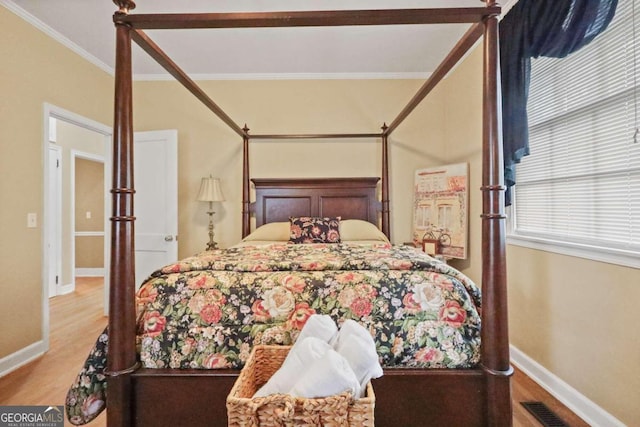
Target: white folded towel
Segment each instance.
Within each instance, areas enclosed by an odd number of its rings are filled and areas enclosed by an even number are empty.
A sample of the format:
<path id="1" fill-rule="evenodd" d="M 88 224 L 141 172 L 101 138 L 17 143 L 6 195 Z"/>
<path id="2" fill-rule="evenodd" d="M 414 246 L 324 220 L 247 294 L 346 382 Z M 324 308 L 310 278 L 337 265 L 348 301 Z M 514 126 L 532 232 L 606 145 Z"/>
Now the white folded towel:
<path id="1" fill-rule="evenodd" d="M 343 324 L 340 329 L 336 342 L 334 345 L 335 350 L 347 360 L 355 374 L 359 382 L 362 394 L 355 397 L 363 397 L 366 390 L 366 386 L 371 378 L 380 378 L 383 374 L 376 348 L 375 343 L 370 333 L 361 325 L 355 321 L 348 319 Z"/>
<path id="2" fill-rule="evenodd" d="M 333 350 L 328 350 L 325 355 L 308 366 L 291 390 L 290 394 L 296 397 L 309 398 L 320 398 L 342 393 L 348 390 L 355 397 L 360 396 L 360 387 L 359 382 L 346 359 Z"/>
<path id="3" fill-rule="evenodd" d="M 330 316 L 326 315 L 312 314 L 307 320 L 293 346 L 294 349 L 299 341 L 300 342 L 308 337 L 314 337 L 330 344 L 332 344 L 338 332 L 338 329 L 336 324 Z"/>
<path id="4" fill-rule="evenodd" d="M 348 341 L 352 336 L 360 336 L 368 340 L 371 344 L 375 345 L 373 338 L 368 330 L 355 320 L 350 319 L 346 319 L 342 324 L 336 337 L 333 344 L 334 348 L 340 347 L 341 343 Z"/>
<path id="5" fill-rule="evenodd" d="M 253 397 L 263 397 L 272 394 L 280 393 L 285 394 L 289 392 L 305 370 L 316 360 L 321 358 L 329 351 L 333 351 L 331 346 L 327 342 L 315 337 L 308 337 L 302 340 L 298 340 L 296 346 L 291 348 L 282 365 L 262 387 L 255 393 Z"/>

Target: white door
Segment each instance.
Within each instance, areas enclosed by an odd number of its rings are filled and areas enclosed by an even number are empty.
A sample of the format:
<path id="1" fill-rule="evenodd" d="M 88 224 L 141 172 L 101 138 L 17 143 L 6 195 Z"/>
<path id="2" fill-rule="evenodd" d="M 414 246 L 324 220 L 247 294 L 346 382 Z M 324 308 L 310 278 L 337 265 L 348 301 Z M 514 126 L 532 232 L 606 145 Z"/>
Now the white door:
<path id="1" fill-rule="evenodd" d="M 137 288 L 154 271 L 177 260 L 177 217 L 178 212 L 177 199 L 177 130 L 162 130 L 164 131 L 136 132 L 134 136 L 134 185 L 136 192 L 134 196 L 135 236 L 135 263 Z"/>
<path id="2" fill-rule="evenodd" d="M 48 186 L 47 193 L 49 210 L 47 219 L 48 223 L 47 231 L 48 235 L 48 274 L 47 278 L 48 286 L 48 296 L 51 297 L 58 295 L 58 285 L 61 278 L 61 219 L 61 147 L 54 144 L 49 144 L 49 153 Z"/>

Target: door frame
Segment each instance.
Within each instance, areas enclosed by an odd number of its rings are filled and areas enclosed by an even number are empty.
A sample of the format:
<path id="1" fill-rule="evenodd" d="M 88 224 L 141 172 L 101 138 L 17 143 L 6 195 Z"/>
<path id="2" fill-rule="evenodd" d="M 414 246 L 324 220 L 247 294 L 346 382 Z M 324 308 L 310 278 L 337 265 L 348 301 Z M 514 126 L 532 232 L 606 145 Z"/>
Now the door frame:
<path id="1" fill-rule="evenodd" d="M 104 141 L 104 151 L 105 195 L 109 192 L 112 166 L 112 128 L 106 125 L 52 104 L 43 103 L 43 132 L 42 136 L 43 146 L 43 163 L 44 169 L 42 186 L 43 190 L 42 240 L 43 244 L 41 252 L 42 266 L 42 332 L 44 351 L 49 350 L 50 320 L 48 289 L 49 259 L 48 249 L 49 239 L 50 215 L 53 207 L 49 205 L 47 190 L 48 186 L 47 182 L 49 174 L 50 117 L 102 134 Z M 104 248 L 105 266 L 109 265 L 110 250 L 109 252 L 110 227 L 108 227 L 110 214 L 110 206 L 109 199 L 105 201 L 105 231 Z M 108 268 L 105 268 L 105 286 L 108 281 Z"/>
<path id="2" fill-rule="evenodd" d="M 49 221 L 48 236 L 51 238 L 45 246 L 49 267 L 46 272 L 47 276 L 47 297 L 49 298 L 61 294 L 60 283 L 62 267 L 61 257 L 62 245 L 61 223 L 62 199 L 62 147 L 56 144 L 52 138 L 49 138 L 48 151 L 50 156 L 47 162 L 51 160 L 51 151 L 56 151 L 55 155 L 58 161 L 58 165 L 55 169 L 49 168 L 48 182 L 45 188 L 45 196 L 50 203 L 48 214 L 46 217 Z M 55 285 L 52 286 L 51 275 L 51 271 L 54 267 L 56 276 Z M 51 188 L 51 182 L 55 183 L 54 188 Z M 50 258 L 52 252 L 56 255 Z M 55 265 L 50 264 L 54 259 Z"/>

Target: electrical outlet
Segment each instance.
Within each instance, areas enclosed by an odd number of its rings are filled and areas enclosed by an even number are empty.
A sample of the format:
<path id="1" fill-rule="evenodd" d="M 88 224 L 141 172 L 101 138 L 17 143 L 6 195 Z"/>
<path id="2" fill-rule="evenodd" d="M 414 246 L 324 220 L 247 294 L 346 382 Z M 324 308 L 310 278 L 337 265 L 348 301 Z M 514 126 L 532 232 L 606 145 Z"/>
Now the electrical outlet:
<path id="1" fill-rule="evenodd" d="M 37 214 L 35 213 L 28 213 L 27 216 L 27 227 L 30 228 L 36 228 L 37 226 Z"/>
<path id="2" fill-rule="evenodd" d="M 88 211 L 86 213 L 86 219 L 91 219 L 92 214 L 90 213 L 92 212 Z"/>

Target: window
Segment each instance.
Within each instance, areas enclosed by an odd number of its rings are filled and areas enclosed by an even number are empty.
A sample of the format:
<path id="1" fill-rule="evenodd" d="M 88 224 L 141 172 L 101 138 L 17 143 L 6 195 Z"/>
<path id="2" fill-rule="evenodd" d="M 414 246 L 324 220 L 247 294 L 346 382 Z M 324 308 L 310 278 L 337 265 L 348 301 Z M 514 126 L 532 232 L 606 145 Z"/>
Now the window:
<path id="1" fill-rule="evenodd" d="M 640 268 L 640 135 L 636 134 L 638 127 L 638 79 L 640 47 L 636 35 L 640 12 L 633 1 L 618 2 L 616 14 L 608 29 L 590 44 L 564 59 L 541 58 L 532 60 L 532 75 L 528 106 L 530 141 L 530 153 L 518 166 L 511 216 L 510 243 L 519 244 L 632 266 Z"/>
<path id="2" fill-rule="evenodd" d="M 420 204 L 416 210 L 417 219 L 416 220 L 416 225 L 421 228 L 428 227 L 431 222 L 431 205 Z"/>
<path id="3" fill-rule="evenodd" d="M 452 215 L 452 205 L 438 205 L 438 226 L 443 229 L 447 230 L 451 229 Z"/>

